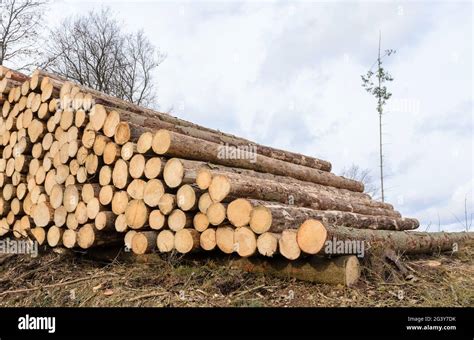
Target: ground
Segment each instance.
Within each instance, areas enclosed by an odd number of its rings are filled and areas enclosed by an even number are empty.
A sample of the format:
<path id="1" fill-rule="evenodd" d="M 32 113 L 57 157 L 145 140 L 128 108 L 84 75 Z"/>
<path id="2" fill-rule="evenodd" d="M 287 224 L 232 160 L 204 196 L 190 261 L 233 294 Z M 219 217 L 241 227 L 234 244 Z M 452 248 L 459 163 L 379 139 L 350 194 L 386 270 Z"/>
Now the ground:
<path id="1" fill-rule="evenodd" d="M 246 273 L 229 266 L 225 258 L 194 256 L 181 257 L 176 254 L 164 257 L 156 255 L 138 258 L 120 250 L 88 253 L 72 252 L 45 252 L 35 258 L 17 255 L 0 255 L 0 306 L 167 306 L 274 306 L 281 307 L 314 306 L 474 306 L 474 242 L 455 253 L 434 254 L 421 256 L 401 257 L 407 272 L 401 271 L 391 264 L 372 259 L 363 262 L 362 278 L 355 287 L 332 286 Z"/>

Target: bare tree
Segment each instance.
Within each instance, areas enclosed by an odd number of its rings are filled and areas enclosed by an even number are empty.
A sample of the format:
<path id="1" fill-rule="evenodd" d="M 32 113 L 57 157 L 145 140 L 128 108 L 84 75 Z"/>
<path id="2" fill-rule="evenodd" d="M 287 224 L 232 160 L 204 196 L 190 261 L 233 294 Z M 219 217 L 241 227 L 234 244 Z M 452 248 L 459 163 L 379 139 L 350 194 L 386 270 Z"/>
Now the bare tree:
<path id="1" fill-rule="evenodd" d="M 152 106 L 156 101 L 152 73 L 166 57 L 154 48 L 142 31 L 131 34 L 125 33 L 120 22 L 115 18 L 109 9 L 102 9 L 98 12 L 92 11 L 83 16 L 67 18 L 60 26 L 51 32 L 46 61 L 44 65 L 45 68 L 90 87 L 135 103 L 146 106 Z"/>
<path id="2" fill-rule="evenodd" d="M 17 69 L 28 69 L 35 63 L 35 59 L 39 56 L 38 51 L 38 43 L 40 40 L 40 26 L 44 6 L 47 1 L 31 0 L 0 0 L 0 66 L 6 62 L 15 63 Z"/>
<path id="3" fill-rule="evenodd" d="M 371 196 L 375 198 L 379 191 L 378 187 L 376 185 L 369 169 L 362 169 L 357 165 L 353 164 L 349 167 L 343 169 L 341 175 L 347 178 L 362 182 L 364 184 L 365 192 Z"/>

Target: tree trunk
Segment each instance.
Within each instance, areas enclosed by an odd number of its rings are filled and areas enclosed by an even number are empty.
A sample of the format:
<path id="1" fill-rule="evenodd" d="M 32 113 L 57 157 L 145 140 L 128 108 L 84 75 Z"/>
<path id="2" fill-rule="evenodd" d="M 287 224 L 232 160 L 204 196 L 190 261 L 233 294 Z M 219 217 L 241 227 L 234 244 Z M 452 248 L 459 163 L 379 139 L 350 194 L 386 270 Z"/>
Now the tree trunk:
<path id="1" fill-rule="evenodd" d="M 217 164 L 242 168 L 285 176 L 329 186 L 346 189 L 357 192 L 361 192 L 365 189 L 362 183 L 319 170 L 287 162 L 261 155 L 258 155 L 256 161 L 249 159 L 233 159 L 222 155 L 222 145 L 179 134 L 168 130 L 160 130 L 154 135 L 153 145 L 153 149 L 157 154 L 211 162 Z"/>
<path id="2" fill-rule="evenodd" d="M 250 222 L 250 226 L 256 233 L 260 234 L 267 231 L 276 232 L 280 232 L 286 229 L 295 229 L 307 219 L 312 218 L 330 224 L 361 229 L 409 230 L 415 229 L 419 226 L 419 222 L 415 219 L 409 218 L 395 218 L 384 216 L 372 216 L 346 212 L 327 210 L 316 210 L 254 200 L 249 200 L 254 207 Z M 254 208 L 260 206 L 260 208 Z"/>
<path id="3" fill-rule="evenodd" d="M 268 260 L 254 257 L 237 259 L 232 261 L 232 265 L 242 270 L 253 273 L 267 274 L 283 278 L 295 278 L 299 280 L 316 283 L 323 283 L 337 285 L 352 286 L 359 280 L 361 271 L 359 261 L 356 256 L 344 256 L 333 258 L 325 258 L 313 256 L 312 258 L 295 261 L 288 261 L 280 259 L 276 259 Z"/>
<path id="4" fill-rule="evenodd" d="M 434 233 L 406 231 L 402 232 L 396 231 L 357 229 L 326 224 L 323 227 L 326 232 L 324 232 L 319 224 L 312 223 L 308 219 L 298 230 L 298 243 L 302 251 L 310 254 L 323 253 L 331 254 L 337 251 L 339 245 L 346 247 L 341 250 L 345 251 L 350 247 L 354 253 L 360 253 L 362 244 L 356 245 L 354 241 L 363 241 L 364 251 L 369 251 L 378 247 L 389 248 L 397 252 L 409 254 L 414 254 L 431 253 L 441 251 L 456 251 L 463 242 L 474 239 L 474 232 L 460 232 L 452 233 L 440 232 Z M 343 245 L 340 241 L 346 242 Z M 350 246 L 347 243 L 353 242 Z"/>

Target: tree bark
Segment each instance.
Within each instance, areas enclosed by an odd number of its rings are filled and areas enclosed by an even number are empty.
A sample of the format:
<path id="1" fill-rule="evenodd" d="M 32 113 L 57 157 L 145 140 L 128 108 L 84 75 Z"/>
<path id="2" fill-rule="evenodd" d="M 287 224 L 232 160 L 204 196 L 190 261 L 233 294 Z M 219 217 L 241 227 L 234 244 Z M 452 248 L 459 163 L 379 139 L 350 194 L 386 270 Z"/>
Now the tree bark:
<path id="1" fill-rule="evenodd" d="M 362 183 L 339 176 L 337 176 L 331 173 L 287 162 L 261 155 L 258 155 L 256 160 L 248 159 L 232 159 L 222 154 L 222 145 L 215 143 L 202 140 L 192 137 L 165 130 L 160 130 L 154 135 L 153 145 L 153 149 L 157 154 L 203 161 L 262 172 L 266 172 L 312 182 L 333 187 L 346 189 L 357 192 L 361 192 L 365 189 Z"/>
<path id="2" fill-rule="evenodd" d="M 320 220 L 324 223 L 345 227 L 350 227 L 360 229 L 411 230 L 415 229 L 419 226 L 419 222 L 415 219 L 407 218 L 395 218 L 384 216 L 372 216 L 346 212 L 327 210 L 316 210 L 305 208 L 254 200 L 249 200 L 254 207 L 250 223 L 250 227 L 258 234 L 268 231 L 277 233 L 287 229 L 296 229 L 306 220 L 310 218 Z"/>
<path id="3" fill-rule="evenodd" d="M 333 258 L 324 258 L 314 256 L 308 259 L 293 261 L 288 261 L 280 259 L 276 259 L 268 260 L 256 257 L 236 259 L 232 261 L 231 265 L 248 272 L 266 274 L 283 278 L 295 278 L 299 280 L 316 283 L 323 283 L 337 285 L 351 286 L 358 282 L 361 271 L 359 261 L 356 256 L 344 256 Z"/>
<path id="4" fill-rule="evenodd" d="M 431 233 L 427 232 L 374 230 L 349 228 L 328 224 L 323 225 L 327 233 L 321 232 L 321 228 L 307 220 L 298 230 L 298 243 L 302 251 L 311 254 L 322 253 L 333 254 L 338 241 L 346 241 L 350 242 L 359 241 L 364 241 L 364 250 L 366 252 L 379 247 L 392 249 L 397 252 L 409 254 L 418 254 L 448 251 L 456 251 L 462 243 L 474 239 L 474 232 L 456 232 L 452 233 L 440 232 Z M 358 247 L 352 247 L 353 250 Z M 329 245 L 326 241 L 330 241 Z"/>

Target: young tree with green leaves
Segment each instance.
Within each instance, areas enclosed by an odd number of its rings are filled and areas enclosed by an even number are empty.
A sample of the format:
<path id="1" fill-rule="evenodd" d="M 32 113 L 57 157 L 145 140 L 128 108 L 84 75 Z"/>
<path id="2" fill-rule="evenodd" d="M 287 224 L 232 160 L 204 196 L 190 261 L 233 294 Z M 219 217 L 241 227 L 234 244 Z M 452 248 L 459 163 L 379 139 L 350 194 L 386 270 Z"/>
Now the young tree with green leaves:
<path id="1" fill-rule="evenodd" d="M 396 53 L 396 51 L 392 49 L 385 50 L 385 54 L 381 55 L 381 32 L 379 35 L 378 58 L 366 75 L 362 75 L 362 86 L 366 91 L 375 96 L 377 100 L 377 110 L 379 117 L 379 146 L 380 168 L 381 198 L 383 202 L 385 200 L 384 189 L 383 155 L 382 128 L 382 122 L 383 108 L 387 101 L 392 95 L 384 84 L 394 80 L 391 76 L 383 67 L 383 58 Z M 372 71 L 375 65 L 377 67 L 376 72 Z"/>

